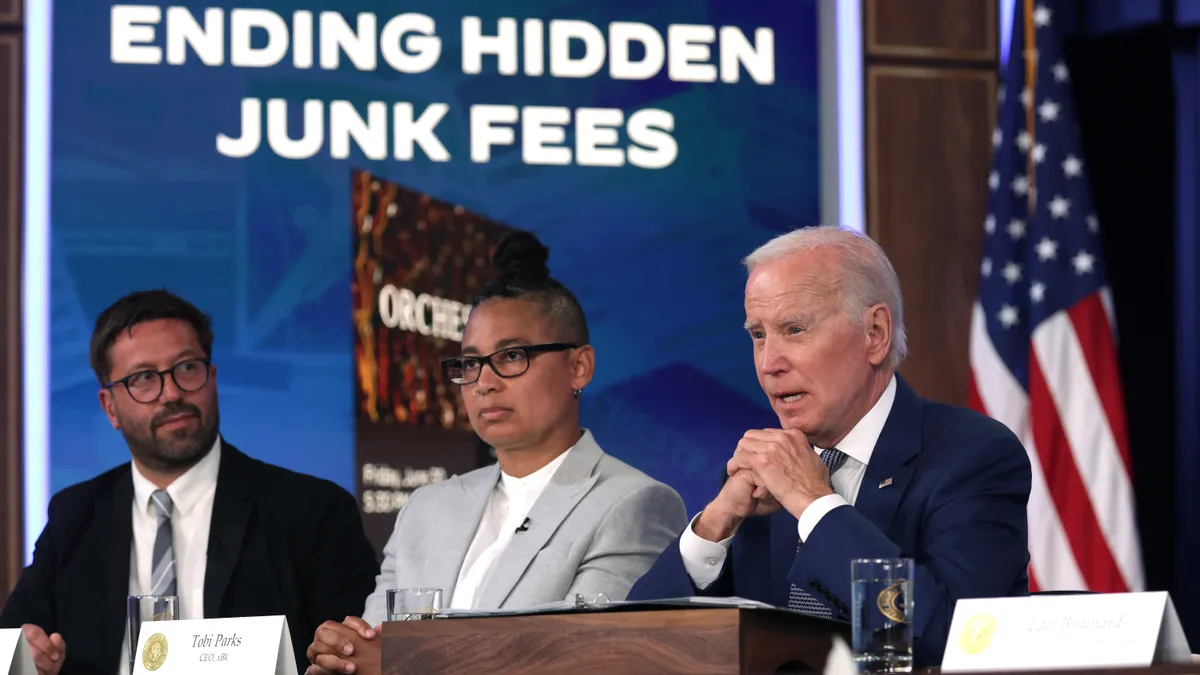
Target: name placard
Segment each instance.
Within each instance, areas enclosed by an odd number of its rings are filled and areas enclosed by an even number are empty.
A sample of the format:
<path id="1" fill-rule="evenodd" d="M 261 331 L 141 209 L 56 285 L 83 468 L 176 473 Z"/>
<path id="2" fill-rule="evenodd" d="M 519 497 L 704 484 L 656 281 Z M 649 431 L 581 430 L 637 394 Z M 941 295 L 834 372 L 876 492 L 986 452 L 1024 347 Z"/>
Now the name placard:
<path id="1" fill-rule="evenodd" d="M 0 629 L 0 672 L 9 675 L 37 675 L 27 641 L 21 629 Z"/>
<path id="2" fill-rule="evenodd" d="M 296 663 L 286 617 L 281 616 L 145 622 L 140 632 L 133 675 L 176 675 L 242 673 L 297 675 Z"/>
<path id="3" fill-rule="evenodd" d="M 1142 667 L 1160 663 L 1185 663 L 1191 661 L 1190 649 L 1171 599 L 1166 592 L 1114 594 L 1049 595 L 1009 598 L 959 600 L 956 605 L 941 669 L 946 672 L 1107 667 Z"/>

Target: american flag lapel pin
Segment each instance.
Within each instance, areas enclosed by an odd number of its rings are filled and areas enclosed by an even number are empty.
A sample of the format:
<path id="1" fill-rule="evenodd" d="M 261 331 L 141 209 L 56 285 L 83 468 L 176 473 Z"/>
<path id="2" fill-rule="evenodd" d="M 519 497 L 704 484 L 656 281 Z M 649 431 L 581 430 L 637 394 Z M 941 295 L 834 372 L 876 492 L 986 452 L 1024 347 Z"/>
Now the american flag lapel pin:
<path id="1" fill-rule="evenodd" d="M 893 479 L 890 477 L 880 482 L 878 488 L 881 489 L 886 487 L 892 484 Z"/>

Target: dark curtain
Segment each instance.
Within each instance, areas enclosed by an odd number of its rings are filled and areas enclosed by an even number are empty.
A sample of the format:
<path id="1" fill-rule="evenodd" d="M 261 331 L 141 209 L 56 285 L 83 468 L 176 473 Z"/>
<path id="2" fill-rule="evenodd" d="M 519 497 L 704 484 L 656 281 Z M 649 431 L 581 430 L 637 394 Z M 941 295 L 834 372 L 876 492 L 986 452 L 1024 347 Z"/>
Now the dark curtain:
<path id="1" fill-rule="evenodd" d="M 1200 177 L 1200 0 L 1039 0 L 1054 7 L 1054 17 L 1071 34 L 1065 46 L 1082 129 L 1082 136 L 1111 276 L 1133 462 L 1139 524 L 1149 590 L 1170 590 L 1194 651 L 1200 651 L 1200 578 L 1193 570 L 1200 559 L 1200 265 L 1200 214 L 1196 196 Z"/>
<path id="2" fill-rule="evenodd" d="M 1176 134 L 1176 228 L 1175 247 L 1177 347 L 1176 352 L 1177 468 L 1177 498 L 1174 596 L 1194 650 L 1200 643 L 1200 610 L 1194 601 L 1200 597 L 1200 578 L 1194 571 L 1200 550 L 1200 355 L 1200 212 L 1197 208 L 1197 190 L 1200 186 L 1200 27 L 1200 0 L 1176 0 L 1171 24 L 1174 31 L 1172 68 L 1175 98 Z"/>

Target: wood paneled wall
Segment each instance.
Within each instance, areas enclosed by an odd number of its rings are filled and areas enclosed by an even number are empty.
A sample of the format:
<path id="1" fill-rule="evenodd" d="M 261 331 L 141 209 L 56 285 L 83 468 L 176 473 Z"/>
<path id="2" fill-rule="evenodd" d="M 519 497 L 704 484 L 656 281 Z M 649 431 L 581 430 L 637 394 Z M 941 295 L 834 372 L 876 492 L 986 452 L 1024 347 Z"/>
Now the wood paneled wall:
<path id="1" fill-rule="evenodd" d="M 904 311 L 909 340 L 909 357 L 900 369 L 903 375 L 923 396 L 948 403 L 966 404 L 968 381 L 968 339 L 971 307 L 977 289 L 997 93 L 999 27 L 997 0 L 863 0 L 864 41 L 864 102 L 868 233 L 885 248 L 897 270 L 904 294 Z"/>
<path id="2" fill-rule="evenodd" d="M 0 601 L 7 596 L 20 574 L 23 560 L 22 379 L 21 318 L 23 94 L 23 0 L 0 0 L 0 238 L 0 381 Z"/>

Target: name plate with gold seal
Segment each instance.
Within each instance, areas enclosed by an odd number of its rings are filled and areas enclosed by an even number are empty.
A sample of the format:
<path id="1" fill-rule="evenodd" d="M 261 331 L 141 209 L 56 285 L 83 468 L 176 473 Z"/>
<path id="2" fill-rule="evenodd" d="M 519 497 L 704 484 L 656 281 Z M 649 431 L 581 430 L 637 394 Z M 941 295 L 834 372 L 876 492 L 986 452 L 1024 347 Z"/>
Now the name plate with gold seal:
<path id="1" fill-rule="evenodd" d="M 0 675 L 37 675 L 37 674 L 28 643 L 22 630 L 18 628 L 0 629 Z"/>
<path id="2" fill-rule="evenodd" d="M 133 675 L 179 675 L 241 673 L 258 673 L 280 675 L 298 675 L 289 628 L 285 616 L 253 617 L 172 621 L 145 622 L 140 632 Z"/>
<path id="3" fill-rule="evenodd" d="M 959 600 L 956 604 L 941 668 L 945 672 L 1141 667 L 1162 663 L 1187 663 L 1191 661 L 1191 652 L 1169 594 L 1165 592 L 1143 593 L 1040 595 L 1026 597 Z"/>

